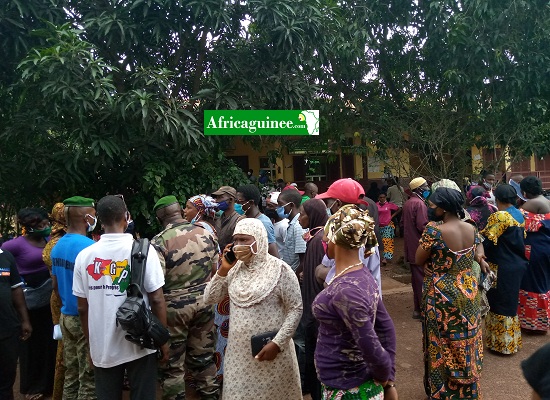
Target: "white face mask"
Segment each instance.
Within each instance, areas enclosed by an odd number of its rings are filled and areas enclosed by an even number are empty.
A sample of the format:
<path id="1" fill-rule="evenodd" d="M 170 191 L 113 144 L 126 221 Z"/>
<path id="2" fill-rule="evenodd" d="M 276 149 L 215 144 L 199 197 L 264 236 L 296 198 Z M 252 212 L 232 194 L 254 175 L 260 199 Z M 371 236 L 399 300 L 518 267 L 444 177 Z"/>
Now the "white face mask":
<path id="1" fill-rule="evenodd" d="M 252 257 L 258 253 L 253 250 L 253 246 L 256 242 L 255 240 L 252 244 L 248 245 L 234 245 L 233 248 L 233 252 L 234 252 L 237 259 L 244 262 L 249 262 L 252 258 Z"/>
<path id="2" fill-rule="evenodd" d="M 97 224 L 97 218 L 89 214 L 86 214 L 85 216 L 87 224 L 88 224 L 87 231 L 88 233 L 92 232 L 95 228 Z M 87 218 L 93 219 L 93 224 L 91 224 L 89 223 Z"/>

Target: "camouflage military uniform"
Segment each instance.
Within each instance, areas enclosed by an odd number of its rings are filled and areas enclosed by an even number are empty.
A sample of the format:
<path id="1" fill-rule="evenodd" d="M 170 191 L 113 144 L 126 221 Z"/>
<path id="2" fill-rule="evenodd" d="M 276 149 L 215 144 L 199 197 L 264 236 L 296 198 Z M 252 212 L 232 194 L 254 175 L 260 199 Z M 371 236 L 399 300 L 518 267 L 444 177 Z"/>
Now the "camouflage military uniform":
<path id="1" fill-rule="evenodd" d="M 202 227 L 184 222 L 175 224 L 168 224 L 166 229 L 153 238 L 152 243 L 157 250 L 165 275 L 164 291 L 167 308 L 167 321 L 171 336 L 170 343 L 170 356 L 168 364 L 160 367 L 161 383 L 163 391 L 163 400 L 185 400 L 185 371 L 191 375 L 201 399 L 219 399 L 219 385 L 216 380 L 216 367 L 214 359 L 216 340 L 213 306 L 206 306 L 203 299 L 204 289 L 211 276 L 212 270 L 217 266 L 219 254 L 217 240 L 214 235 Z"/>

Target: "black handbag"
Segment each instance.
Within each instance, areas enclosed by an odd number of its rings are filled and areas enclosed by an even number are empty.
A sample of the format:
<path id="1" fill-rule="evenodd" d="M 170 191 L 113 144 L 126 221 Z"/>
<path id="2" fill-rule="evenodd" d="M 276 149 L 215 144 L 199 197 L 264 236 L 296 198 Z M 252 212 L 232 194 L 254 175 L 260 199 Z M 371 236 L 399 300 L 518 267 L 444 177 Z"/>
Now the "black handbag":
<path id="1" fill-rule="evenodd" d="M 127 332 L 125 339 L 143 348 L 156 349 L 166 343 L 170 336 L 168 331 L 151 311 L 145 302 L 142 291 L 146 266 L 146 262 L 149 248 L 149 243 L 148 239 L 135 240 L 132 248 L 131 259 L 131 282 L 127 289 L 127 298 L 117 311 L 116 316 L 117 325 Z"/>
<path id="2" fill-rule="evenodd" d="M 39 286 L 35 288 L 30 287 L 26 285 L 23 289 L 26 305 L 29 310 L 35 310 L 46 306 L 50 304 L 50 300 L 53 288 L 52 284 L 52 280 L 53 279 L 49 278 L 45 281 Z"/>

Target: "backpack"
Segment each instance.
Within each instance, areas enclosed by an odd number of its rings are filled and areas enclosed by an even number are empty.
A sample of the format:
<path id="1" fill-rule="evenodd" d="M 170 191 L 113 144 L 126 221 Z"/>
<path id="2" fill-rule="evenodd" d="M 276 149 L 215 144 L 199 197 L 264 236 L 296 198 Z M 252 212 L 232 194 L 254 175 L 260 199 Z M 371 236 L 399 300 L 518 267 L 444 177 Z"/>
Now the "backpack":
<path id="1" fill-rule="evenodd" d="M 133 242 L 131 257 L 131 282 L 127 289 L 127 298 L 117 311 L 116 316 L 117 326 L 120 325 L 123 330 L 127 332 L 125 339 L 143 348 L 156 349 L 166 343 L 170 336 L 168 331 L 151 311 L 145 302 L 142 291 L 146 266 L 146 262 L 149 248 L 149 243 L 148 239 L 140 239 Z"/>

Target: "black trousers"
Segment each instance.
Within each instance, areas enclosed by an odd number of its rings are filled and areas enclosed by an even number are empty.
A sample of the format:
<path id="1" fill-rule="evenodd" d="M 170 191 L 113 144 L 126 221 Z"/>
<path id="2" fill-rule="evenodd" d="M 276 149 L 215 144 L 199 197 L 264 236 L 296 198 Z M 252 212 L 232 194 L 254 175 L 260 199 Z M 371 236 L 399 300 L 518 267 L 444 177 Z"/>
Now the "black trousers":
<path id="1" fill-rule="evenodd" d="M 157 356 L 155 353 L 150 355 L 122 364 L 109 368 L 103 368 L 95 367 L 95 376 L 96 394 L 98 400 L 121 400 L 122 398 L 124 375 L 126 369 L 130 386 L 130 400 L 151 400 L 156 398 L 157 368 Z"/>
<path id="2" fill-rule="evenodd" d="M 1 357 L 0 368 L 0 400 L 13 400 L 13 387 L 16 376 L 17 363 L 19 347 L 19 332 L 17 329 L 13 334 L 4 338 L 0 339 L 0 353 Z"/>
<path id="3" fill-rule="evenodd" d="M 304 325 L 305 327 L 305 366 L 306 376 L 305 376 L 307 388 L 313 400 L 321 400 L 321 384 L 318 379 L 314 362 L 314 357 L 318 332 L 318 324 L 314 321 L 310 321 Z"/>

